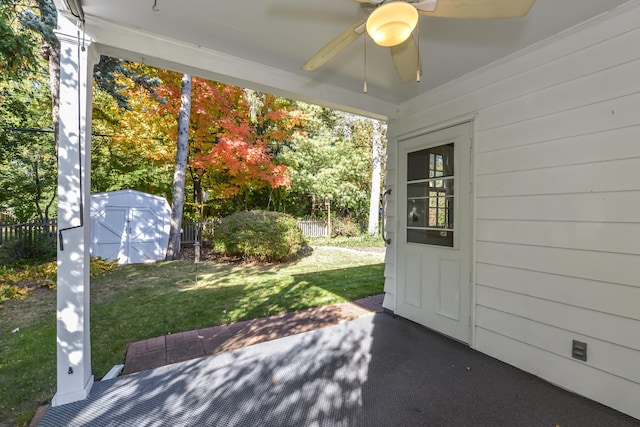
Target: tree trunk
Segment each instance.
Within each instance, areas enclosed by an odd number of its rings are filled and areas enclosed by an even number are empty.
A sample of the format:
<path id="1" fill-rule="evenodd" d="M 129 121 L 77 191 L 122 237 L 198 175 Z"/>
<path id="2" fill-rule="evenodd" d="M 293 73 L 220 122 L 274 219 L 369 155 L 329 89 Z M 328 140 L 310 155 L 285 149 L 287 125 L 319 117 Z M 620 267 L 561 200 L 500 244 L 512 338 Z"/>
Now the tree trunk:
<path id="1" fill-rule="evenodd" d="M 60 87 L 60 53 L 58 47 L 50 47 L 48 59 L 49 67 L 50 90 L 52 101 L 52 123 L 54 132 L 56 156 L 58 152 L 59 136 L 59 108 L 60 101 L 59 97 Z"/>
<path id="2" fill-rule="evenodd" d="M 40 159 L 37 158 L 32 161 L 32 170 L 33 176 L 35 183 L 35 187 L 32 195 L 39 221 L 44 221 L 44 215 L 41 208 L 40 203 L 42 196 L 42 185 L 40 177 L 39 168 L 39 163 Z"/>
<path id="3" fill-rule="evenodd" d="M 56 153 L 57 155 L 59 139 L 59 112 L 60 72 L 60 49 L 59 44 L 53 33 L 48 38 L 44 33 L 39 52 L 48 63 L 50 90 L 52 104 L 51 115 L 55 141 Z M 53 19 L 53 28 L 57 27 L 57 16 L 55 10 L 52 5 L 48 6 L 46 1 L 38 1 L 37 6 L 40 14 L 40 18 L 43 23 L 47 22 L 49 19 Z"/>
<path id="4" fill-rule="evenodd" d="M 327 237 L 330 238 L 332 237 L 331 216 L 331 202 L 328 198 L 325 202 L 327 210 Z"/>
<path id="5" fill-rule="evenodd" d="M 378 235 L 380 200 L 381 181 L 382 163 L 383 159 L 382 153 L 383 143 L 382 122 L 376 120 L 373 127 L 372 156 L 372 173 L 371 182 L 370 205 L 368 227 L 368 234 L 372 236 Z"/>
<path id="6" fill-rule="evenodd" d="M 181 106 L 178 119 L 178 131 L 176 159 L 172 192 L 172 205 L 169 241 L 165 260 L 177 260 L 180 256 L 181 224 L 184 205 L 184 198 L 186 171 L 188 152 L 188 136 L 191 105 L 191 99 L 192 79 L 190 75 L 186 74 L 182 77 L 181 96 Z"/>

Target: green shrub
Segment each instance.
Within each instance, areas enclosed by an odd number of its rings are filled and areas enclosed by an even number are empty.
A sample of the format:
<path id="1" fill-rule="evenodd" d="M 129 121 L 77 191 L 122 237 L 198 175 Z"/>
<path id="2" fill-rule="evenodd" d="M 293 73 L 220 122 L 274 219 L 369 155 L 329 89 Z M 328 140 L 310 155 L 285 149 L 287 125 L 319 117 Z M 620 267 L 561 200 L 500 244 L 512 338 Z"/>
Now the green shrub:
<path id="1" fill-rule="evenodd" d="M 27 260 L 33 262 L 48 262 L 56 259 L 57 255 L 56 240 L 50 240 L 39 235 L 34 241 L 26 245 L 22 258 L 23 260 Z"/>
<path id="2" fill-rule="evenodd" d="M 2 308 L 2 303 L 11 300 L 20 300 L 25 299 L 29 296 L 30 292 L 29 288 L 12 285 L 0 285 L 0 308 Z"/>
<path id="3" fill-rule="evenodd" d="M 21 258 L 21 254 L 23 250 L 23 246 L 22 242 L 18 241 L 13 241 L 11 242 L 4 242 L 0 248 L 0 266 L 8 265 L 12 264 L 16 262 Z"/>
<path id="4" fill-rule="evenodd" d="M 202 224 L 201 233 L 201 244 L 206 247 L 210 246 L 213 242 L 216 228 L 221 224 L 221 218 L 215 217 L 210 218 L 206 218 Z"/>
<path id="5" fill-rule="evenodd" d="M 15 264 L 12 266 L 3 266 L 0 270 L 0 285 L 35 285 L 52 289 L 56 288 L 57 265 L 56 260 L 44 263 L 36 264 Z"/>
<path id="6" fill-rule="evenodd" d="M 4 265 L 0 265 L 0 285 L 11 285 L 16 283 L 20 281 L 21 277 L 14 267 Z"/>
<path id="7" fill-rule="evenodd" d="M 295 218 L 286 214 L 267 211 L 245 211 L 235 213 L 223 219 L 215 232 L 215 241 L 224 253 L 231 256 L 239 256 L 245 259 L 264 261 L 284 261 L 292 259 L 306 242 L 302 233 L 298 227 Z"/>
<path id="8" fill-rule="evenodd" d="M 57 284 L 57 261 L 51 261 L 32 265 L 23 263 L 10 266 L 4 265 L 0 265 L 0 303 L 11 299 L 18 300 L 26 299 L 30 295 L 30 291 L 27 286 L 34 286 L 45 287 L 55 291 Z M 91 277 L 105 273 L 117 267 L 117 263 L 95 257 L 91 257 L 90 262 L 90 273 Z"/>
<path id="9" fill-rule="evenodd" d="M 0 250 L 0 265 L 9 265 L 18 262 L 45 262 L 55 260 L 57 251 L 55 240 L 48 239 L 43 236 L 35 236 L 32 240 L 26 239 L 17 240 L 9 242 L 4 242 Z"/>
<path id="10" fill-rule="evenodd" d="M 97 276 L 112 270 L 116 268 L 118 265 L 115 261 L 111 261 L 98 257 L 90 257 L 90 276 L 92 277 Z"/>
<path id="11" fill-rule="evenodd" d="M 331 221 L 331 233 L 332 237 L 353 237 L 362 235 L 362 230 L 359 224 L 354 220 L 349 217 L 343 218 L 339 218 L 337 217 Z"/>

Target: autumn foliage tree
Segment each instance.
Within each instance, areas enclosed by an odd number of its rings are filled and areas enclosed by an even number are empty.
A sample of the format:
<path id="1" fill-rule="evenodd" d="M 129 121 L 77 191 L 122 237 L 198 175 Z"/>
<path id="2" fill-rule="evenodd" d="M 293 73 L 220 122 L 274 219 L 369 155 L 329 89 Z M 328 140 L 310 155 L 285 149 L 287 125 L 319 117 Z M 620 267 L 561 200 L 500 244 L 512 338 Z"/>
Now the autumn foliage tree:
<path id="1" fill-rule="evenodd" d="M 370 120 L 225 84 L 194 77 L 192 81 L 192 94 L 188 138 L 188 155 L 185 208 L 186 218 L 198 219 L 203 205 L 205 216 L 225 216 L 239 210 L 264 209 L 306 215 L 325 206 L 330 201 L 333 213 L 362 221 L 369 215 L 372 174 L 372 144 L 373 124 Z M 94 129 L 107 136 L 94 138 L 94 149 L 100 148 L 99 158 L 93 161 L 96 181 L 108 183 L 108 189 L 133 188 L 171 197 L 171 179 L 175 165 L 182 74 L 129 63 L 138 74 L 158 79 L 159 83 L 153 94 L 123 76 L 117 83 L 125 87 L 130 109 L 125 111 L 112 102 L 111 107 L 94 113 L 94 118 L 101 118 L 100 126 L 94 120 Z"/>
<path id="2" fill-rule="evenodd" d="M 289 174 L 285 166 L 279 163 L 279 152 L 284 144 L 288 143 L 301 126 L 302 116 L 292 101 L 233 86 L 194 77 L 192 83 L 192 96 L 188 138 L 189 142 L 187 192 L 187 203 L 195 207 L 202 206 L 204 194 L 209 195 L 206 210 L 213 215 L 227 214 L 237 210 L 256 207 L 253 198 L 263 198 L 276 189 L 286 189 L 290 185 Z M 152 93 L 124 76 L 120 76 L 115 82 L 126 92 L 129 109 L 120 108 L 107 94 L 98 93 L 93 96 L 99 106 L 94 106 L 94 128 L 100 136 L 94 137 L 94 191 L 106 191 L 122 188 L 133 188 L 171 197 L 170 177 L 173 173 L 178 128 L 177 121 L 180 106 L 181 74 L 137 64 L 126 64 L 139 74 L 158 79 L 159 84 Z M 185 215 L 192 214 L 196 209 L 185 209 Z M 267 208 L 269 204 L 257 203 L 262 208 Z"/>
<path id="3" fill-rule="evenodd" d="M 286 187 L 290 185 L 289 177 L 285 166 L 277 164 L 275 157 L 277 147 L 290 138 L 300 122 L 300 116 L 292 108 L 293 104 L 272 95 L 261 94 L 237 87 L 194 77 L 192 87 L 192 104 L 189 134 L 190 148 L 189 170 L 193 187 L 193 200 L 196 205 L 202 203 L 205 190 L 211 200 L 229 199 L 241 193 L 268 188 Z M 161 116 L 177 116 L 180 106 L 180 96 L 179 75 L 166 71 L 160 71 L 160 77 L 163 82 L 157 93 L 164 101 L 156 112 Z M 168 140 L 174 140 L 177 136 L 177 127 L 169 131 Z"/>
<path id="4" fill-rule="evenodd" d="M 159 104 L 153 91 L 138 83 L 123 73 L 115 72 L 113 78 L 113 86 L 118 88 L 126 97 L 127 105 L 123 106 L 121 102 L 100 87 L 94 85 L 93 104 L 92 173 L 92 192 L 110 191 L 130 188 L 166 197 L 171 196 L 172 163 L 175 157 L 175 141 L 170 145 L 167 136 L 176 123 L 176 117 L 163 117 L 158 114 Z M 127 63 L 122 65 L 128 69 L 128 74 L 134 73 L 143 76 L 150 81 L 157 79 L 157 70 L 140 64 Z"/>

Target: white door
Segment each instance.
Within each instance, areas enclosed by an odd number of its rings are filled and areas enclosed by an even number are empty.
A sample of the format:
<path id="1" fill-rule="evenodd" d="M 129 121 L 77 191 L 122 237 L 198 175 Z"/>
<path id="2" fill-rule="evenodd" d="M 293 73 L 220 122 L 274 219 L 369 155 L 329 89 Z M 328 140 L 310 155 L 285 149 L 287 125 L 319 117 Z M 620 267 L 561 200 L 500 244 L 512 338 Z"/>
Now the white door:
<path id="1" fill-rule="evenodd" d="M 159 219 L 155 213 L 149 208 L 133 208 L 113 206 L 107 206 L 93 217 L 92 230 L 94 242 L 94 255 L 112 261 L 117 259 L 119 264 L 127 264 L 142 263 L 155 260 L 159 249 L 161 230 Z"/>
<path id="2" fill-rule="evenodd" d="M 398 276 L 397 314 L 466 343 L 470 342 L 472 223 L 471 145 L 471 124 L 467 123 L 453 127 L 399 141 L 398 192 L 397 196 L 399 223 L 397 248 Z"/>
<path id="3" fill-rule="evenodd" d="M 158 215 L 148 208 L 130 208 L 129 211 L 127 227 L 128 227 L 127 234 L 126 252 L 128 261 L 127 263 L 142 263 L 155 260 L 159 249 L 161 230 Z"/>
<path id="4" fill-rule="evenodd" d="M 114 207 L 108 206 L 96 213 L 92 221 L 92 241 L 94 242 L 92 255 L 101 258 L 112 261 L 119 260 L 119 263 L 126 263 L 126 244 L 127 238 L 126 229 L 128 221 L 128 208 L 124 207 Z"/>

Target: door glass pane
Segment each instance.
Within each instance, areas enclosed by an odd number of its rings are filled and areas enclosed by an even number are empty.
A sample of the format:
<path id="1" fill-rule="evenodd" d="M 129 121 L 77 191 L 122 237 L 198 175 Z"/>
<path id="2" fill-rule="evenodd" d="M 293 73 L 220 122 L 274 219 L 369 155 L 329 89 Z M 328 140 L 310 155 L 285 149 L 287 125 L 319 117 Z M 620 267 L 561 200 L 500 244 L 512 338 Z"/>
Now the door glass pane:
<path id="1" fill-rule="evenodd" d="M 453 247 L 454 215 L 454 143 L 443 145 L 407 154 L 407 242 L 429 244 Z"/>

